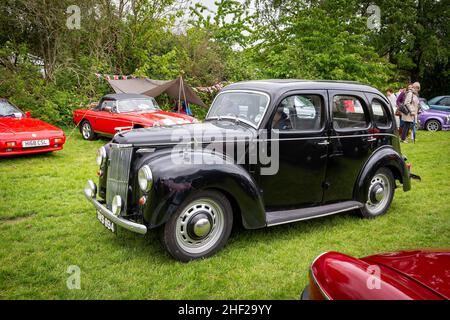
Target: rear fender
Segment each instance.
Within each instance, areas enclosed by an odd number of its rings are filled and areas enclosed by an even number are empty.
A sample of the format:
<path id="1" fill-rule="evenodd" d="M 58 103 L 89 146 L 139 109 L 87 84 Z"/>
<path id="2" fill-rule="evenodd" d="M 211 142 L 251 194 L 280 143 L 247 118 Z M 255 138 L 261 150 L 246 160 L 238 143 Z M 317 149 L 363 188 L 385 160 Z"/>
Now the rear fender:
<path id="1" fill-rule="evenodd" d="M 360 173 L 354 188 L 354 200 L 364 203 L 365 201 L 365 191 L 368 187 L 370 182 L 369 179 L 374 176 L 375 172 L 382 167 L 386 167 L 392 171 L 394 178 L 402 183 L 404 191 L 408 191 L 411 189 L 411 185 L 409 171 L 406 165 L 406 163 L 402 155 L 389 146 L 384 146 L 375 151 L 367 161 Z"/>

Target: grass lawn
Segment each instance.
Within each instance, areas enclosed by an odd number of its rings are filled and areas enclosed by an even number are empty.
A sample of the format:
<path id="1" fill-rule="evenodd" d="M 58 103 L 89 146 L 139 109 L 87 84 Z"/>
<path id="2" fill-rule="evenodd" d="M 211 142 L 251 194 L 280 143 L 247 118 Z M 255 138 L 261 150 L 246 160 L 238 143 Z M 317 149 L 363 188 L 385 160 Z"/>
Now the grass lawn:
<path id="1" fill-rule="evenodd" d="M 402 145 L 403 153 L 407 155 L 413 167 L 413 172 L 422 176 L 423 182 L 412 181 L 412 191 L 407 193 L 397 190 L 391 209 L 386 215 L 374 220 L 364 220 L 353 214 L 344 214 L 288 225 L 252 231 L 237 229 L 233 232 L 227 246 L 214 257 L 185 264 L 174 261 L 162 248 L 155 234 L 151 233 L 145 237 L 121 230 L 116 237 L 97 222 L 93 208 L 84 198 L 82 191 L 87 179 L 96 177 L 95 150 L 107 140 L 90 142 L 82 140 L 79 132 L 75 131 L 68 141 L 64 150 L 53 154 L 0 159 L 0 299 L 274 299 L 297 299 L 307 282 L 308 267 L 314 257 L 325 251 L 336 250 L 358 257 L 386 251 L 419 248 L 450 248 L 450 132 L 429 133 L 421 131 L 416 144 Z M 81 270 L 81 290 L 69 290 L 66 286 L 69 265 L 78 265 Z"/>

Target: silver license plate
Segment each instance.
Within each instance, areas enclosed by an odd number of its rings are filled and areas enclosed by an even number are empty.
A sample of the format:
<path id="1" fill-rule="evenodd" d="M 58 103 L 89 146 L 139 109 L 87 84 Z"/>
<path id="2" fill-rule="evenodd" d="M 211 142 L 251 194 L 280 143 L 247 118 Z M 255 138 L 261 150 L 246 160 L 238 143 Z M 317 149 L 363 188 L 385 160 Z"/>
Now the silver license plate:
<path id="1" fill-rule="evenodd" d="M 116 225 L 111 221 L 103 215 L 99 212 L 101 211 L 97 211 L 97 218 L 104 227 L 114 233 L 116 233 Z"/>
<path id="2" fill-rule="evenodd" d="M 41 147 L 50 145 L 50 143 L 49 139 L 44 139 L 42 140 L 32 140 L 22 141 L 22 147 L 25 148 Z"/>

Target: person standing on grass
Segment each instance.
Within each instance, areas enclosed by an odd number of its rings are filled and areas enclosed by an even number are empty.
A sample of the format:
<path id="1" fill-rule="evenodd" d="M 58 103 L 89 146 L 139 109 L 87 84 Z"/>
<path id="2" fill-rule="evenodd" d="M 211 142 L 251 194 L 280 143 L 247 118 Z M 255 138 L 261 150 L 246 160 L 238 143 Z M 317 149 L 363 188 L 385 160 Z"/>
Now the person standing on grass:
<path id="1" fill-rule="evenodd" d="M 415 81 L 407 92 L 405 96 L 404 104 L 407 106 L 410 112 L 409 114 L 404 114 L 402 113 L 401 117 L 404 124 L 401 137 L 401 142 L 407 143 L 406 139 L 409 131 L 413 127 L 411 126 L 415 123 L 415 119 L 417 115 L 417 111 L 419 110 L 419 99 L 420 83 Z"/>
<path id="2" fill-rule="evenodd" d="M 393 108 L 395 114 L 397 111 L 397 105 L 396 100 L 397 102 L 397 96 L 392 88 L 388 88 L 387 91 L 387 97 L 389 101 L 392 108 Z M 400 118 L 396 116 L 395 118 L 396 118 L 397 127 L 399 128 L 400 124 Z"/>
<path id="3" fill-rule="evenodd" d="M 402 136 L 402 133 L 404 124 L 402 119 L 402 115 L 398 108 L 400 106 L 404 103 L 407 91 L 412 89 L 412 84 L 408 84 L 406 88 L 400 89 L 397 95 L 396 105 L 397 109 L 395 113 L 396 116 L 398 117 L 399 125 L 398 127 L 399 135 Z"/>
<path id="4" fill-rule="evenodd" d="M 388 88 L 387 91 L 387 97 L 391 105 L 395 112 L 396 107 L 396 103 L 397 97 L 395 94 L 393 89 L 392 88 Z"/>

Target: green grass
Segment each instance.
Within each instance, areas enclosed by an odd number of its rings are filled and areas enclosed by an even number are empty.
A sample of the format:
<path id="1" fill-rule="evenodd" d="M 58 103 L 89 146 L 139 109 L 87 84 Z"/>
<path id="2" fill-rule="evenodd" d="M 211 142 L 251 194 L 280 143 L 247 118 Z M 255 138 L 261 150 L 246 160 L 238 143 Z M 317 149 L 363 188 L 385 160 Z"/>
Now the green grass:
<path id="1" fill-rule="evenodd" d="M 83 142 L 78 131 L 73 133 L 63 151 L 52 154 L 0 159 L 0 299 L 123 299 L 297 299 L 307 282 L 308 266 L 315 256 L 325 251 L 335 250 L 359 257 L 380 252 L 416 248 L 448 248 L 450 243 L 450 132 L 427 133 L 420 131 L 417 144 L 402 145 L 403 151 L 412 163 L 414 172 L 422 176 L 423 182 L 412 182 L 412 191 L 405 193 L 398 188 L 391 209 L 386 215 L 374 220 L 364 220 L 353 214 L 343 214 L 299 223 L 252 231 L 235 229 L 225 249 L 211 258 L 186 264 L 174 261 L 163 250 L 155 234 L 151 233 L 145 237 L 122 231 L 115 237 L 97 222 L 93 208 L 83 197 L 82 189 L 87 179 L 96 177 L 95 150 L 106 141 Z M 66 288 L 67 269 L 71 264 L 81 267 L 81 290 L 70 290 Z"/>

